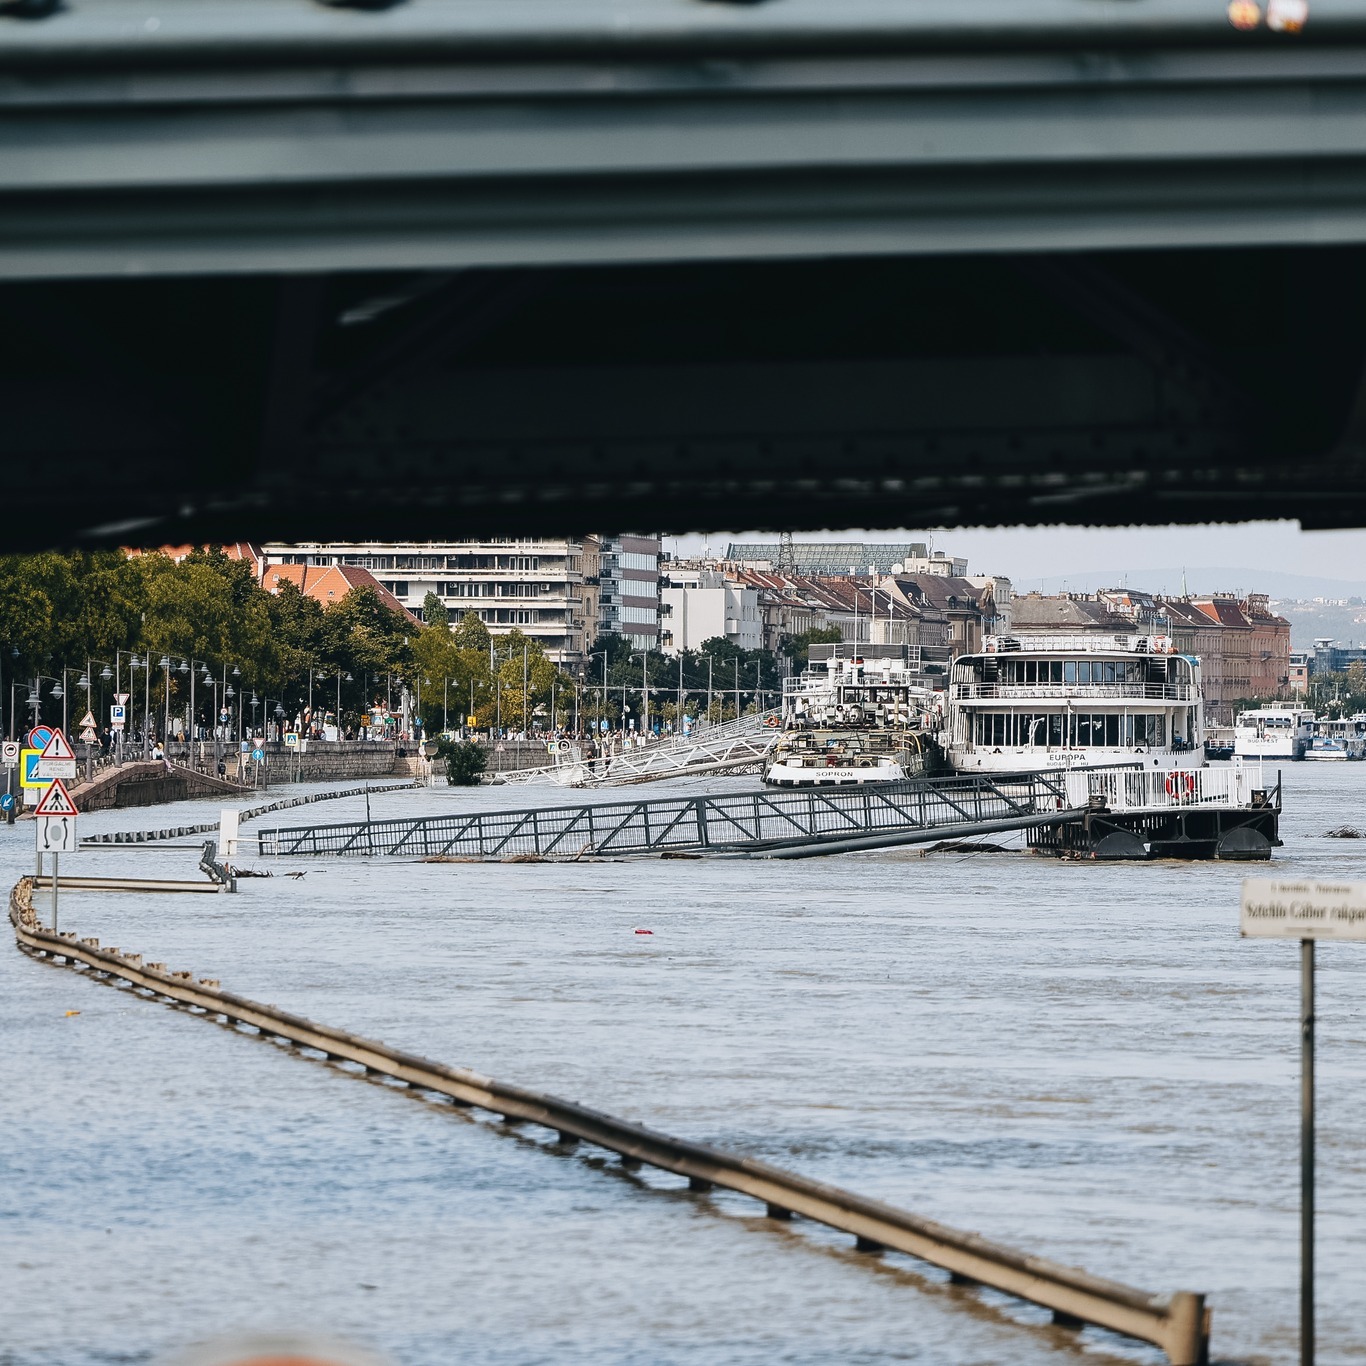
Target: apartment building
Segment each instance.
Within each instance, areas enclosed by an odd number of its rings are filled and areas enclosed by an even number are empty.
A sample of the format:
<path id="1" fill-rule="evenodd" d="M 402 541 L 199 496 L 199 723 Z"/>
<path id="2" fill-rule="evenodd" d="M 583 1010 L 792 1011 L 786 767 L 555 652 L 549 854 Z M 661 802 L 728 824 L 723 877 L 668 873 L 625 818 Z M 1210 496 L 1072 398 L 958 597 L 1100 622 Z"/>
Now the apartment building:
<path id="1" fill-rule="evenodd" d="M 622 534 L 598 537 L 597 632 L 603 634 L 618 634 L 628 639 L 635 649 L 658 649 L 660 645 L 660 573 L 661 539 L 658 535 Z"/>
<path id="2" fill-rule="evenodd" d="M 666 653 L 676 654 L 682 651 L 699 651 L 705 641 L 721 638 L 745 650 L 760 648 L 765 643 L 759 586 L 739 582 L 715 568 L 682 568 L 672 564 L 668 568 L 661 590 L 662 646 Z"/>
<path id="3" fill-rule="evenodd" d="M 516 629 L 541 643 L 550 659 L 564 667 L 581 667 L 598 625 L 585 611 L 585 541 L 580 538 L 488 538 L 450 542 L 355 542 L 270 544 L 261 548 L 266 565 L 356 566 L 368 570 L 401 606 L 420 615 L 426 594 L 435 593 L 455 618 L 473 611 L 495 636 Z"/>

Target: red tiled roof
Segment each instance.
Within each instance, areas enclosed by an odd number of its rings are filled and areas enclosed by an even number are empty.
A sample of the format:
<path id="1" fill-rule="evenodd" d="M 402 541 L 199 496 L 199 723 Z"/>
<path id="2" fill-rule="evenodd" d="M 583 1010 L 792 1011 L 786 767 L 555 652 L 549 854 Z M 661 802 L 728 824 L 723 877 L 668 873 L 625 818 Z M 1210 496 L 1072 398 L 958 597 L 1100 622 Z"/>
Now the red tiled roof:
<path id="1" fill-rule="evenodd" d="M 266 566 L 263 576 L 263 586 L 270 592 L 278 592 L 278 585 L 285 581 L 292 582 L 304 593 L 325 605 L 341 601 L 351 589 L 370 589 L 385 606 L 420 625 L 420 619 L 406 607 L 367 570 L 358 566 L 315 566 L 273 563 Z"/>

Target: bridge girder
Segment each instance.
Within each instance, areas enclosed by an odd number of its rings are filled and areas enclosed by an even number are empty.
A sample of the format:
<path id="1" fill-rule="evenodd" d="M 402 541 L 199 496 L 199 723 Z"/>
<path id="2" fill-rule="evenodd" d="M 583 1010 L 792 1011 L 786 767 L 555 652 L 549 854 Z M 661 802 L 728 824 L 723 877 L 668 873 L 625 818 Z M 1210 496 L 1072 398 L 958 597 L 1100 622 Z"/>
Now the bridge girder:
<path id="1" fill-rule="evenodd" d="M 944 7 L 804 0 L 740 9 L 676 0 L 491 6 L 427 0 L 381 12 L 200 0 L 152 16 L 130 0 L 92 0 L 29 23 L 5 20 L 0 58 L 0 451 L 12 490 L 35 498 L 57 472 L 85 496 L 70 528 L 11 523 L 8 541 L 413 535 L 612 526 L 691 527 L 1086 520 L 1131 522 L 1288 515 L 1316 525 L 1361 523 L 1365 507 L 1362 264 L 1366 240 L 1366 5 L 1317 6 L 1304 34 L 1242 33 L 1178 0 L 1099 6 L 1089 0 L 966 0 Z"/>

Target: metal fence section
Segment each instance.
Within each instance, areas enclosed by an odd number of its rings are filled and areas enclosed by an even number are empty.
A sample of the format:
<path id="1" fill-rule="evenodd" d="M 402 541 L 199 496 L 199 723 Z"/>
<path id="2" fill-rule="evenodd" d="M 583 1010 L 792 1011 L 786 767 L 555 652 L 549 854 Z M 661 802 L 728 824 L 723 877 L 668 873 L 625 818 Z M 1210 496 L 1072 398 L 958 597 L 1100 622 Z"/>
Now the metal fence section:
<path id="1" fill-rule="evenodd" d="M 257 833 L 260 855 L 389 855 L 490 859 L 529 857 L 561 859 L 674 854 L 788 856 L 917 842 L 922 839 L 1027 828 L 1072 817 L 1061 773 L 998 777 L 977 776 L 833 788 L 763 789 L 745 793 L 509 811 L 484 812 L 264 830 Z"/>
<path id="2" fill-rule="evenodd" d="M 994 1289 L 1052 1310 L 1055 1323 L 1076 1327 L 1089 1323 L 1159 1346 L 1174 1366 L 1197 1366 L 1208 1359 L 1210 1318 L 1202 1295 L 1182 1290 L 1168 1295 L 1150 1293 L 929 1220 L 877 1200 L 782 1169 L 764 1161 L 675 1137 L 557 1097 L 501 1082 L 471 1070 L 438 1063 L 223 990 L 218 981 L 143 961 L 142 955 L 101 946 L 99 940 L 43 929 L 32 906 L 32 878 L 25 878 L 10 893 L 10 916 L 19 946 L 27 952 L 124 983 L 152 999 L 175 1001 L 211 1020 L 225 1020 L 455 1101 L 550 1130 L 564 1150 L 582 1141 L 616 1153 L 629 1166 L 645 1164 L 687 1179 L 694 1191 L 722 1187 L 761 1201 L 771 1219 L 803 1217 L 854 1237 L 859 1251 L 899 1251 L 949 1271 L 955 1278 Z"/>

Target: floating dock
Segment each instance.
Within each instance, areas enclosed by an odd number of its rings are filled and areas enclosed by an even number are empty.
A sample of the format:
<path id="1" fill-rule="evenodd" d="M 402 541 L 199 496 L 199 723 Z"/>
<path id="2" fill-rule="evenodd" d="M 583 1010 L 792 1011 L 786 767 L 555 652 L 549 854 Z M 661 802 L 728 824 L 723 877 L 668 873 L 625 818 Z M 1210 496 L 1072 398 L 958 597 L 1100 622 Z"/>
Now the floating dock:
<path id="1" fill-rule="evenodd" d="M 1029 846 L 1042 852 L 1104 860 L 1183 859 L 1266 860 L 1280 844 L 1281 782 L 1278 772 L 1273 786 L 1267 783 L 1260 765 L 1226 768 L 1073 770 L 1062 777 L 1068 807 L 1084 809 L 1081 815 L 1031 829 L 1027 837 Z"/>

